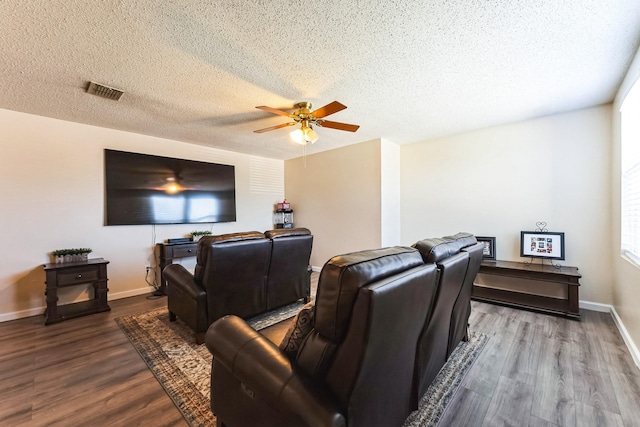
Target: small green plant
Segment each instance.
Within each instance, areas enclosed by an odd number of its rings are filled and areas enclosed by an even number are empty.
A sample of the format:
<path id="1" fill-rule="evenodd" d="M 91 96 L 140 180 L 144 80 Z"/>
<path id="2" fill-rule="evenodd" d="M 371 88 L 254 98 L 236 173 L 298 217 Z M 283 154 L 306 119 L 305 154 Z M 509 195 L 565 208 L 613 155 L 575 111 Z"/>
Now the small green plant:
<path id="1" fill-rule="evenodd" d="M 58 249 L 51 252 L 51 256 L 52 255 L 56 263 L 68 262 L 87 261 L 88 259 L 88 254 L 92 252 L 92 249 L 88 248 L 71 248 L 69 249 Z"/>
<path id="2" fill-rule="evenodd" d="M 73 248 L 71 249 L 60 249 L 52 251 L 51 253 L 54 257 L 55 256 L 74 255 L 87 253 L 87 254 L 92 252 L 92 249 L 88 248 Z"/>
<path id="3" fill-rule="evenodd" d="M 201 236 L 211 235 L 213 233 L 210 231 L 207 230 L 203 231 L 193 231 L 190 233 L 192 237 Z"/>

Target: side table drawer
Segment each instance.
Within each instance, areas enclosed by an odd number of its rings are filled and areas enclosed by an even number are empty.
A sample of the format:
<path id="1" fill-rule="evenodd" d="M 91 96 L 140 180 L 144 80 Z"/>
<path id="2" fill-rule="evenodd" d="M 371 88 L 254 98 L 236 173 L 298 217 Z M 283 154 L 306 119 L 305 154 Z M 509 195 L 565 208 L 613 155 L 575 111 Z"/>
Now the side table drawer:
<path id="1" fill-rule="evenodd" d="M 58 273 L 58 286 L 80 284 L 95 281 L 99 279 L 98 269 L 95 267 L 90 267 L 86 268 L 79 268 L 71 270 Z"/>
<path id="2" fill-rule="evenodd" d="M 173 248 L 173 258 L 181 258 L 185 257 L 196 256 L 197 249 L 197 245 L 186 245 L 186 247 L 177 247 Z"/>

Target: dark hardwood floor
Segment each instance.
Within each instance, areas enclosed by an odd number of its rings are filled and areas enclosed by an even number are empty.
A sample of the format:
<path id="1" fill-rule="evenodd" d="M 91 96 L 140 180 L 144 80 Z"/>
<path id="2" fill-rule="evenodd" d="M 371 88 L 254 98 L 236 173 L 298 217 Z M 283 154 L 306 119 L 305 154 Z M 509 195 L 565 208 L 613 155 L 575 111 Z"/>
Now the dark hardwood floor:
<path id="1" fill-rule="evenodd" d="M 577 321 L 493 305 L 472 302 L 471 329 L 489 335 L 487 345 L 468 374 L 443 417 L 441 426 L 640 426 L 640 371 L 634 362 L 610 314 L 581 309 L 582 321 Z"/>
<path id="2" fill-rule="evenodd" d="M 108 302 L 113 311 L 95 314 L 46 326 L 42 315 L 0 324 L 0 426 L 129 426 L 136 425 L 159 426 L 187 426 L 180 413 L 115 322 L 116 317 L 140 312 L 166 305 L 166 297 L 153 300 L 141 296 Z"/>
<path id="3" fill-rule="evenodd" d="M 441 426 L 640 426 L 640 375 L 609 314 L 585 311 L 581 322 L 481 303 L 474 303 L 471 319 L 472 329 L 489 335 L 487 345 L 464 381 L 442 421 Z M 112 312 L 95 314 L 44 327 L 42 316 L 0 323 L 0 426 L 187 426 L 181 415 L 114 321 L 118 317 L 166 305 L 166 298 L 152 299 L 141 296 L 109 302 Z M 283 323 L 267 329 L 264 333 L 274 341 L 279 340 L 288 324 Z"/>

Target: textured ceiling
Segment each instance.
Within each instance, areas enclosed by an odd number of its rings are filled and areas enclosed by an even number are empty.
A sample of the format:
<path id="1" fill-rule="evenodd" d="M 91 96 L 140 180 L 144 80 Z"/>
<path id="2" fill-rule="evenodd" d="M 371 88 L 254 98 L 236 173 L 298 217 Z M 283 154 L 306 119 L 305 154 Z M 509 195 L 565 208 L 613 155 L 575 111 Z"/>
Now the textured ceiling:
<path id="1" fill-rule="evenodd" d="M 437 0 L 406 1 L 336 0 L 332 1 L 268 0 L 237 1 L 185 0 L 97 1 L 3 0 L 0 4 L 0 107 L 51 117 L 178 140 L 279 159 L 302 156 L 302 148 L 290 141 L 287 128 L 257 135 L 253 130 L 284 123 L 288 119 L 255 109 L 259 105 L 290 109 L 296 101 L 311 101 L 315 108 L 337 100 L 349 107 L 327 119 L 361 125 L 356 133 L 316 127 L 321 139 L 306 150 L 309 154 L 379 137 L 400 144 L 607 103 L 611 101 L 640 43 L 640 0 Z M 86 94 L 87 81 L 95 81 L 125 91 L 119 102 Z"/>

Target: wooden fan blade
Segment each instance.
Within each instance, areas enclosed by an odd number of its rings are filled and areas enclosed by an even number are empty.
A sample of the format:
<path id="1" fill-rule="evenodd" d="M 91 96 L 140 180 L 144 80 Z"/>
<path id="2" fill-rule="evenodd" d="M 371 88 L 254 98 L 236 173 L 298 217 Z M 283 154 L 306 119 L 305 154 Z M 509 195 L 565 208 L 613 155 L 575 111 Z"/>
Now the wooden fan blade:
<path id="1" fill-rule="evenodd" d="M 317 122 L 317 124 L 323 127 L 331 128 L 345 131 L 354 132 L 358 130 L 360 126 L 356 125 L 338 122 L 323 120 Z"/>
<path id="2" fill-rule="evenodd" d="M 288 117 L 291 117 L 292 115 L 284 111 L 276 109 L 271 107 L 265 106 L 258 106 L 255 108 L 259 109 L 275 114 Z"/>
<path id="3" fill-rule="evenodd" d="M 297 123 L 295 122 L 289 122 L 291 123 L 286 123 L 275 126 L 270 127 L 257 130 L 253 131 L 256 133 L 263 133 L 269 131 L 278 129 L 294 125 Z"/>
<path id="4" fill-rule="evenodd" d="M 346 106 L 337 101 L 331 103 L 319 108 L 311 113 L 314 117 L 318 118 L 322 118 L 347 108 Z"/>

